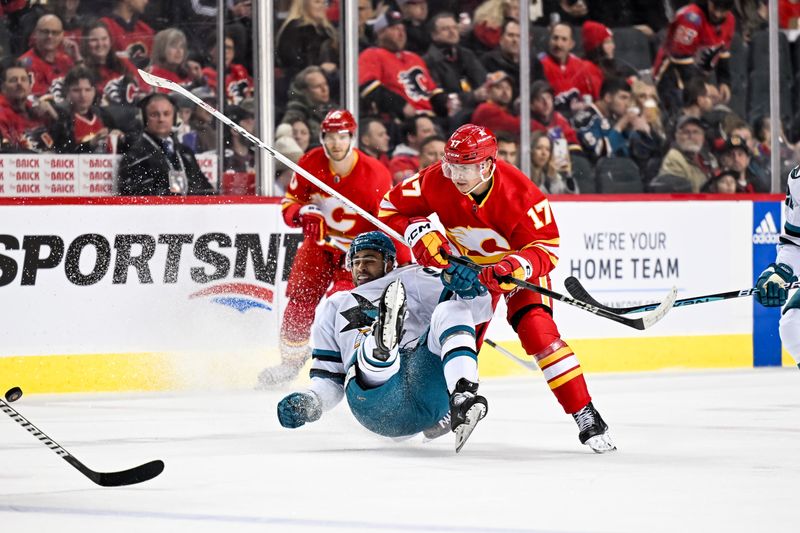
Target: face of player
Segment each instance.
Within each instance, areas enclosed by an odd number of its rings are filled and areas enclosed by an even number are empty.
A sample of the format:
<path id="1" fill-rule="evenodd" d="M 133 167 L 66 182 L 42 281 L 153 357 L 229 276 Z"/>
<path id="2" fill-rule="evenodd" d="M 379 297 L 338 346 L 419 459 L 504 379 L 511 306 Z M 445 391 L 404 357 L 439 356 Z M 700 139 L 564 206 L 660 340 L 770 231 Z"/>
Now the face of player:
<path id="1" fill-rule="evenodd" d="M 442 167 L 444 175 L 450 179 L 458 190 L 463 194 L 482 194 L 487 191 L 492 181 L 487 178 L 492 171 L 493 164 L 490 159 L 478 164 L 468 164 L 462 165 L 443 163 Z"/>
<path id="2" fill-rule="evenodd" d="M 550 53 L 555 59 L 561 63 L 565 63 L 570 53 L 574 46 L 571 27 L 564 24 L 557 24 L 551 31 L 549 42 L 549 49 Z"/>
<path id="3" fill-rule="evenodd" d="M 310 132 L 308 127 L 305 123 L 301 121 L 297 121 L 292 124 L 292 135 L 294 139 L 303 151 L 304 152 L 306 151 L 310 143 Z"/>
<path id="4" fill-rule="evenodd" d="M 436 23 L 436 28 L 432 35 L 432 40 L 437 43 L 453 46 L 459 44 L 460 37 L 457 22 L 453 17 L 440 17 Z"/>
<path id="5" fill-rule="evenodd" d="M 549 122 L 554 110 L 554 104 L 553 95 L 549 92 L 543 92 L 531 102 L 531 108 L 535 115 L 542 118 L 547 122 Z"/>
<path id="6" fill-rule="evenodd" d="M 31 85 L 29 76 L 26 70 L 21 67 L 10 67 L 6 71 L 2 86 L 2 93 L 10 102 L 18 102 L 26 99 L 31 91 Z"/>
<path id="7" fill-rule="evenodd" d="M 96 93 L 95 86 L 86 78 L 80 80 L 76 83 L 68 88 L 67 97 L 74 111 L 81 114 L 85 114 L 90 108 L 94 100 Z"/>
<path id="8" fill-rule="evenodd" d="M 336 162 L 344 160 L 347 156 L 351 145 L 351 137 L 349 133 L 328 132 L 323 135 L 323 142 L 324 144 L 330 159 Z"/>
<path id="9" fill-rule="evenodd" d="M 396 52 L 400 51 L 404 49 L 407 41 L 407 37 L 405 27 L 403 24 L 395 24 L 382 30 L 378 38 L 379 45 L 391 51 Z"/>
<path id="10" fill-rule="evenodd" d="M 111 49 L 111 42 L 109 33 L 104 27 L 99 27 L 91 30 L 87 37 L 87 44 L 89 52 L 94 60 L 100 62 L 105 61 Z"/>
<path id="11" fill-rule="evenodd" d="M 551 142 L 549 138 L 545 136 L 543 136 L 538 139 L 536 144 L 533 148 L 531 155 L 533 166 L 539 169 L 544 169 L 550 160 L 551 154 Z"/>
<path id="12" fill-rule="evenodd" d="M 498 141 L 498 158 L 514 166 L 517 166 L 518 151 L 517 144 L 513 142 Z"/>
<path id="13" fill-rule="evenodd" d="M 48 53 L 55 52 L 60 46 L 63 40 L 63 26 L 60 20 L 54 16 L 44 16 L 38 21 L 35 32 L 35 42 L 37 50 L 41 53 Z"/>
<path id="14" fill-rule="evenodd" d="M 492 85 L 489 89 L 489 100 L 502 106 L 506 106 L 511 102 L 513 94 L 512 86 L 508 80 L 504 80 Z"/>
<path id="15" fill-rule="evenodd" d="M 146 131 L 153 136 L 159 138 L 165 138 L 170 135 L 173 126 L 175 109 L 172 104 L 164 99 L 159 98 L 150 102 L 146 107 L 147 121 Z"/>
<path id="16" fill-rule="evenodd" d="M 164 52 L 167 65 L 174 66 L 180 65 L 184 61 L 186 54 L 186 43 L 181 39 L 176 39 L 176 40 L 168 44 Z"/>
<path id="17" fill-rule="evenodd" d="M 424 168 L 436 162 L 441 160 L 444 156 L 445 142 L 440 140 L 433 140 L 424 145 L 421 149 L 419 159 L 420 165 L 420 169 Z"/>
<path id="18" fill-rule="evenodd" d="M 326 103 L 330 101 L 330 94 L 328 82 L 323 74 L 319 72 L 312 72 L 306 76 L 305 80 L 308 88 L 308 94 L 311 100 L 316 103 Z"/>
<path id="19" fill-rule="evenodd" d="M 389 135 L 384 125 L 380 122 L 374 121 L 369 124 L 366 134 L 362 136 L 362 144 L 379 153 L 386 153 L 389 148 Z"/>
<path id="20" fill-rule="evenodd" d="M 355 286 L 359 286 L 382 277 L 393 269 L 394 265 L 391 261 L 385 265 L 382 253 L 375 250 L 361 250 L 353 256 L 351 267 L 352 269 L 352 278 Z"/>

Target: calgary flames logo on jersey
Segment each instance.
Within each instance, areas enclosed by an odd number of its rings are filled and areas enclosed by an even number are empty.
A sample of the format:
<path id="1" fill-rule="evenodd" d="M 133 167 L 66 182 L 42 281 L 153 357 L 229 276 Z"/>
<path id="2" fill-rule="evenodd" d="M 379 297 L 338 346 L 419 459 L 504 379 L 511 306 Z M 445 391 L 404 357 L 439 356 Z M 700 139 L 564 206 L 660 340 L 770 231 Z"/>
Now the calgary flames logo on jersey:
<path id="1" fill-rule="evenodd" d="M 486 228 L 456 227 L 447 229 L 448 235 L 461 250 L 470 252 L 489 258 L 504 254 L 511 251 L 510 245 L 506 239 L 493 230 Z"/>
<path id="2" fill-rule="evenodd" d="M 420 66 L 415 66 L 409 69 L 398 73 L 398 80 L 404 88 L 406 94 L 411 100 L 415 101 L 425 100 L 429 98 L 430 94 L 425 88 L 426 75 Z"/>
<path id="3" fill-rule="evenodd" d="M 345 234 L 354 228 L 359 215 L 336 198 L 319 194 L 311 194 L 311 203 L 316 204 L 325 217 L 325 221 L 329 228 Z"/>

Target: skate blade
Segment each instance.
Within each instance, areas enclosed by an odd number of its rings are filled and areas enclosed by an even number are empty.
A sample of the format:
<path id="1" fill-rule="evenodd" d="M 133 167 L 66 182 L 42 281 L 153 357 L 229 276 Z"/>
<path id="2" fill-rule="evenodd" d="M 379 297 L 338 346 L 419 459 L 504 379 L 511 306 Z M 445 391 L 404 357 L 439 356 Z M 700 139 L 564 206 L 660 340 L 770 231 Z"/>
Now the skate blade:
<path id="1" fill-rule="evenodd" d="M 477 424 L 486 414 L 486 407 L 482 404 L 476 403 L 467 411 L 465 423 L 458 426 L 455 430 L 455 450 L 457 454 L 460 451 L 474 430 Z"/>
<path id="2" fill-rule="evenodd" d="M 595 453 L 601 454 L 609 452 L 616 451 L 617 449 L 610 437 L 611 436 L 607 433 L 601 435 L 597 435 L 587 440 L 586 443 Z"/>
<path id="3" fill-rule="evenodd" d="M 405 301 L 405 290 L 403 285 L 399 280 L 390 284 L 384 298 L 387 309 L 382 335 L 383 345 L 390 349 L 394 348 L 399 341 L 396 330 L 394 326 L 397 322 L 399 313 Z M 387 327 L 387 325 L 392 325 L 392 327 Z"/>

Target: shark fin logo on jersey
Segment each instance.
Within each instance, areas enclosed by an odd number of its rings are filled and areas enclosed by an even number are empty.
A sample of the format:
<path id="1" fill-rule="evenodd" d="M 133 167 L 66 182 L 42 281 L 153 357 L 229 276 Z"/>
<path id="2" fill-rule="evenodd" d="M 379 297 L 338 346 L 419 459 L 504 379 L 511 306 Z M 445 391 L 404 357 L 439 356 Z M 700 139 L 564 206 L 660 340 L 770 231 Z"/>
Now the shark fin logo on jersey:
<path id="1" fill-rule="evenodd" d="M 349 322 L 339 333 L 343 333 L 347 331 L 356 330 L 371 326 L 377 317 L 378 309 L 370 300 L 356 293 L 351 293 L 351 296 L 356 300 L 357 305 L 339 313 Z"/>
<path id="2" fill-rule="evenodd" d="M 426 89 L 424 83 L 426 75 L 420 66 L 415 66 L 409 69 L 398 73 L 398 80 L 404 88 L 406 95 L 415 102 L 428 99 L 430 95 Z"/>
<path id="3" fill-rule="evenodd" d="M 755 244 L 778 244 L 779 240 L 779 234 L 773 216 L 771 212 L 767 212 L 763 219 L 761 221 L 753 234 L 752 241 Z"/>

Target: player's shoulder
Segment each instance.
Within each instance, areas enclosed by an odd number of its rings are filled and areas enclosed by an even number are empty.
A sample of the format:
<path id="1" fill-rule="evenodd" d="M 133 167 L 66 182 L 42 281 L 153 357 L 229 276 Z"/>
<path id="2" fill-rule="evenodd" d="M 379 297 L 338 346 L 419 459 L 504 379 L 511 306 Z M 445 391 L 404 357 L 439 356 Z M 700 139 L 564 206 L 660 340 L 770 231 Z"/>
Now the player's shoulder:
<path id="1" fill-rule="evenodd" d="M 372 174 L 376 174 L 382 177 L 386 177 L 391 180 L 391 175 L 387 167 L 377 159 L 358 149 L 355 149 L 358 154 L 359 164 L 364 166 L 365 169 Z"/>
<path id="2" fill-rule="evenodd" d="M 789 171 L 787 178 L 787 193 L 796 199 L 800 199 L 800 164 Z"/>
<path id="3" fill-rule="evenodd" d="M 327 157 L 325 156 L 324 149 L 320 146 L 313 148 L 305 153 L 301 157 L 298 161 L 298 166 L 304 167 L 304 164 L 321 161 L 323 159 L 327 160 Z"/>
<path id="4" fill-rule="evenodd" d="M 524 173 L 512 165 L 501 160 L 496 161 L 497 167 L 495 171 L 498 190 L 503 197 L 514 200 L 509 203 L 508 208 L 513 209 L 518 207 L 527 210 L 527 202 L 521 201 L 524 199 L 530 200 L 543 197 L 543 193 L 539 189 Z"/>

